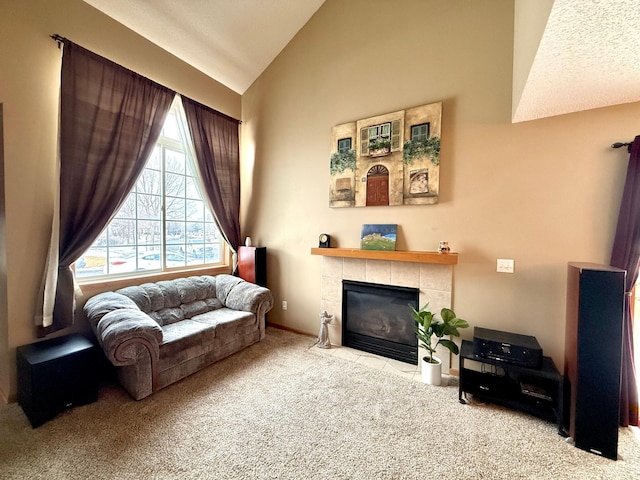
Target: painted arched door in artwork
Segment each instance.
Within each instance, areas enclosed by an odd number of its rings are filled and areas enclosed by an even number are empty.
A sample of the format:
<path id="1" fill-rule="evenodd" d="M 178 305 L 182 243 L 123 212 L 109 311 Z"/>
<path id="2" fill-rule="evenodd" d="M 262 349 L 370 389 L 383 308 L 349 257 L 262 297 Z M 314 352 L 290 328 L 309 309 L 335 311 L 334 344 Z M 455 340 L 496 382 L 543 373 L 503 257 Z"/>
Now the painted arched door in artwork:
<path id="1" fill-rule="evenodd" d="M 375 165 L 368 171 L 367 176 L 366 206 L 372 206 L 389 205 L 389 172 L 387 168 L 382 165 Z"/>

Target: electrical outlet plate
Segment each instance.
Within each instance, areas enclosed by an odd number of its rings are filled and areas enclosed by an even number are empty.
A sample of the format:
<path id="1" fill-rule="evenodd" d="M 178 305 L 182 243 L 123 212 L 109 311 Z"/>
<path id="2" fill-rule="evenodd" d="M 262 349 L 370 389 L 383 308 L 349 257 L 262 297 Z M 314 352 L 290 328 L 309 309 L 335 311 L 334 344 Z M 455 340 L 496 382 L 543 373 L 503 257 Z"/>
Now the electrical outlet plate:
<path id="1" fill-rule="evenodd" d="M 286 310 L 288 309 L 288 305 L 287 301 L 282 301 L 282 310 Z"/>
<path id="2" fill-rule="evenodd" d="M 512 259 L 497 259 L 497 272 L 502 273 L 514 273 L 514 260 Z"/>

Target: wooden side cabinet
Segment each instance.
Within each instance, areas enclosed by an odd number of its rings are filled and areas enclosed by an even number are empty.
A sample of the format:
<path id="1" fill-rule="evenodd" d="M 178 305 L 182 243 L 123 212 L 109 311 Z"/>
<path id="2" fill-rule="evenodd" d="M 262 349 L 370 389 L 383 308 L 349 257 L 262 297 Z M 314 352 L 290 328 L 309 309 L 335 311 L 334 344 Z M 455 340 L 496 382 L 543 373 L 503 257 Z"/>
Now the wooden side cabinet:
<path id="1" fill-rule="evenodd" d="M 238 276 L 247 281 L 261 286 L 266 287 L 267 279 L 266 247 L 255 247 L 239 246 L 238 251 Z"/>
<path id="2" fill-rule="evenodd" d="M 98 382 L 97 353 L 94 345 L 83 336 L 75 334 L 22 346 L 16 349 L 17 363 L 18 402 L 34 428 L 46 422 L 68 407 L 90 403 L 97 400 L 98 392 Z"/>

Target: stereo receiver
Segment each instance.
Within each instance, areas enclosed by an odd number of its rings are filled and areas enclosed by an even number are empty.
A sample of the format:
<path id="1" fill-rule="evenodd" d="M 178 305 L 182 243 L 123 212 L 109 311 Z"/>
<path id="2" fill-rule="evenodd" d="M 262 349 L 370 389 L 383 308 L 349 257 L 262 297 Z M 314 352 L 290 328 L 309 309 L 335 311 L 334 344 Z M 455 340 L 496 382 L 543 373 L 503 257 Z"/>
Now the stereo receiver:
<path id="1" fill-rule="evenodd" d="M 474 326 L 473 353 L 478 357 L 485 358 L 530 368 L 540 368 L 542 364 L 542 350 L 536 338 L 532 336 L 494 330 Z"/>

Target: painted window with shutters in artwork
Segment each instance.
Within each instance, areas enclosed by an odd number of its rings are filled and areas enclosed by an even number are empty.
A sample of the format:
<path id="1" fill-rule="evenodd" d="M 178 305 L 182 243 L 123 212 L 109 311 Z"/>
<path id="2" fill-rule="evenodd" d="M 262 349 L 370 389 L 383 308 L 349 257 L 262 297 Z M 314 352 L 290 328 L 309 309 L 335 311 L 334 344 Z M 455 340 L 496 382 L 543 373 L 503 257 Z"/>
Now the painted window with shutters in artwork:
<path id="1" fill-rule="evenodd" d="M 426 123 L 418 125 L 411 125 L 411 141 L 426 141 L 429 137 L 429 123 Z"/>
<path id="2" fill-rule="evenodd" d="M 350 151 L 352 147 L 352 139 L 350 138 L 343 138 L 338 140 L 338 144 L 337 148 L 339 153 L 344 153 Z"/>

